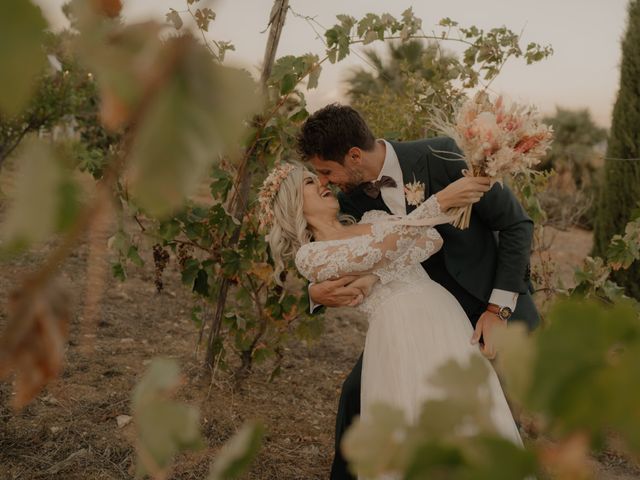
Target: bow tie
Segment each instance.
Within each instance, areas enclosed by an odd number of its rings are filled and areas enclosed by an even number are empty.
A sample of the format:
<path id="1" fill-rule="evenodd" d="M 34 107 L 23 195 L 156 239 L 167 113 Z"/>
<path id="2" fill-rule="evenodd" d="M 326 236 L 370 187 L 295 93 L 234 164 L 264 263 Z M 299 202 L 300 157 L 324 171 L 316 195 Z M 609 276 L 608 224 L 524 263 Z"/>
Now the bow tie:
<path id="1" fill-rule="evenodd" d="M 380 180 L 363 184 L 363 191 L 370 197 L 376 199 L 380 194 L 380 188 L 385 187 L 396 188 L 397 184 L 394 179 L 390 177 L 385 175 L 380 178 Z"/>

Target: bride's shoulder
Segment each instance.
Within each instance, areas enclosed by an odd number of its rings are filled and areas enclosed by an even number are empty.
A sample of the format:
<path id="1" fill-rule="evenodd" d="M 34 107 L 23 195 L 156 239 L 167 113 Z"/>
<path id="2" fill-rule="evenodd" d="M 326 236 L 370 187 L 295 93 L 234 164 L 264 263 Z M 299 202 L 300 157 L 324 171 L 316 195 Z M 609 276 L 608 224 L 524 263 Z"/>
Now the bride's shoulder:
<path id="1" fill-rule="evenodd" d="M 295 255 L 295 260 L 296 264 L 301 258 L 305 258 L 312 249 L 315 242 L 310 242 L 305 244 L 304 244 L 299 247 Z"/>
<path id="2" fill-rule="evenodd" d="M 312 255 L 319 253 L 323 248 L 328 241 L 312 241 L 307 243 L 300 246 L 295 255 L 295 263 L 298 264 L 308 259 Z"/>
<path id="3" fill-rule="evenodd" d="M 365 212 L 362 217 L 359 223 L 370 223 L 381 220 L 389 220 L 390 214 L 385 211 L 381 210 L 370 210 Z"/>

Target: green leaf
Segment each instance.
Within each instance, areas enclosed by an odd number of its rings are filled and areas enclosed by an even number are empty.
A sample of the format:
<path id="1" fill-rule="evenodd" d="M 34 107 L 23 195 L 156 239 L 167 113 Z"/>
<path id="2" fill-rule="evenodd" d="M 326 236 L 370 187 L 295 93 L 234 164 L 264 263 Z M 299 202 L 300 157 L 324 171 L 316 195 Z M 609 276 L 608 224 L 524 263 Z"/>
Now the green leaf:
<path id="1" fill-rule="evenodd" d="M 34 6 L 32 2 L 27 0 L 1 0 L 0 5 L 0 66 L 2 73 L 0 77 L 0 113 L 10 116 L 18 114 L 27 104 L 34 90 L 36 77 L 43 71 L 45 64 L 43 45 L 47 24 L 41 12 L 39 7 Z"/>
<path id="2" fill-rule="evenodd" d="M 248 467 L 256 456 L 261 444 L 264 430 L 261 424 L 256 422 L 246 424 L 225 444 L 216 458 L 211 468 L 209 475 L 208 480 L 230 480 L 238 478 Z"/>
<path id="3" fill-rule="evenodd" d="M 191 313 L 191 319 L 194 323 L 196 327 L 196 328 L 200 328 L 202 326 L 203 320 L 202 316 L 203 310 L 201 306 L 197 305 L 192 308 Z"/>
<path id="4" fill-rule="evenodd" d="M 629 268 L 633 262 L 640 260 L 640 220 L 635 220 L 628 223 L 625 228 L 625 232 L 624 236 L 620 235 L 615 235 L 612 239 L 608 247 L 607 256 L 608 261 L 614 270 Z"/>
<path id="5" fill-rule="evenodd" d="M 200 268 L 197 273 L 196 277 L 193 284 L 193 292 L 197 293 L 207 298 L 209 294 L 208 275 L 206 271 Z"/>
<path id="6" fill-rule="evenodd" d="M 378 40 L 378 33 L 374 30 L 369 30 L 366 34 L 363 41 L 363 45 L 366 45 L 375 41 Z"/>
<path id="7" fill-rule="evenodd" d="M 195 17 L 198 28 L 208 33 L 208 28 L 210 21 L 215 20 L 216 16 L 215 12 L 209 8 L 204 8 L 202 9 L 198 9 L 195 13 Z"/>
<path id="8" fill-rule="evenodd" d="M 236 277 L 246 271 L 249 265 L 247 261 L 243 259 L 241 253 L 235 250 L 228 249 L 222 252 L 221 256 L 222 258 L 222 266 L 225 276 L 233 278 Z"/>
<path id="9" fill-rule="evenodd" d="M 181 274 L 182 282 L 186 285 L 192 288 L 200 270 L 200 264 L 199 260 L 193 258 L 189 258 L 186 262 Z"/>
<path id="10" fill-rule="evenodd" d="M 290 121 L 294 123 L 298 123 L 302 122 L 308 118 L 309 116 L 309 112 L 304 108 L 302 108 L 294 112 L 289 118 Z"/>
<path id="11" fill-rule="evenodd" d="M 439 26 L 452 27 L 454 27 L 458 25 L 458 22 L 452 20 L 448 17 L 444 17 L 446 18 L 441 19 L 439 23 Z"/>
<path id="12" fill-rule="evenodd" d="M 175 455 L 182 451 L 199 449 L 205 444 L 200 433 L 199 413 L 196 408 L 170 399 L 168 395 L 180 385 L 181 377 L 177 361 L 168 359 L 155 359 L 141 380 L 134 389 L 132 403 L 137 433 L 136 445 L 139 453 L 137 469 L 137 475 L 141 476 L 147 473 L 154 475 L 169 465 Z"/>
<path id="13" fill-rule="evenodd" d="M 285 95 L 293 91 L 297 83 L 297 77 L 292 74 L 287 74 L 282 78 L 280 85 L 280 94 Z"/>
<path id="14" fill-rule="evenodd" d="M 334 48 L 327 50 L 327 55 L 330 62 L 330 63 L 335 64 L 337 61 L 337 48 Z"/>
<path id="15" fill-rule="evenodd" d="M 551 427 L 559 431 L 569 432 L 578 429 L 603 436 L 612 425 L 628 425 L 636 429 L 640 428 L 640 420 L 628 415 L 628 399 L 640 397 L 640 389 L 632 373 L 626 371 L 628 363 L 640 363 L 640 325 L 637 312 L 629 302 L 623 302 L 610 308 L 594 301 L 573 300 L 556 303 L 548 315 L 550 326 L 539 332 L 536 339 L 537 353 L 532 385 L 528 397 L 528 407 L 546 415 L 551 423 Z"/>
<path id="16" fill-rule="evenodd" d="M 307 89 L 312 89 L 317 88 L 320 75 L 322 71 L 322 66 L 318 64 L 313 67 L 313 68 L 310 72 L 308 78 Z"/>
<path id="17" fill-rule="evenodd" d="M 177 387 L 181 382 L 180 369 L 176 360 L 161 358 L 157 358 L 152 361 L 144 375 L 134 389 L 132 400 L 134 409 L 141 408 L 147 400 L 155 398 L 159 395 L 170 391 Z"/>
<path id="18" fill-rule="evenodd" d="M 232 146 L 238 139 L 244 127 L 243 121 L 256 104 L 253 83 L 248 73 L 226 68 L 215 64 L 208 52 L 194 40 L 187 41 L 183 37 L 169 41 L 165 48 L 179 50 L 179 61 L 176 69 L 153 102 L 143 120 L 131 151 L 131 167 L 128 173 L 133 199 L 153 216 L 162 217 L 171 213 L 191 195 L 199 185 L 203 177 L 225 148 Z"/>
<path id="19" fill-rule="evenodd" d="M 290 313 L 292 308 L 297 304 L 298 299 L 293 295 L 286 295 L 281 301 L 282 310 L 286 313 Z"/>
<path id="20" fill-rule="evenodd" d="M 253 353 L 253 358 L 254 362 L 259 363 L 260 363 L 273 356 L 275 353 L 272 349 L 268 348 L 257 348 Z"/>
<path id="21" fill-rule="evenodd" d="M 343 30 L 348 34 L 353 27 L 356 23 L 356 19 L 352 16 L 344 14 L 339 14 L 335 17 L 342 23 L 340 24 Z"/>
<path id="22" fill-rule="evenodd" d="M 55 231 L 56 227 L 65 225 L 72 218 L 65 218 L 61 210 L 69 200 L 68 191 L 63 187 L 69 183 L 68 177 L 69 173 L 63 170 L 51 147 L 43 142 L 37 141 L 30 141 L 23 149 L 17 160 L 18 169 L 16 176 L 14 188 L 10 195 L 10 204 L 3 223 L 0 227 L 0 244 L 3 250 L 10 252 L 17 252 L 34 243 L 42 241 Z"/>
<path id="23" fill-rule="evenodd" d="M 388 470 L 401 468 L 406 460 L 404 456 L 402 447 L 396 439 L 401 438 L 406 434 L 407 422 L 401 409 L 382 404 L 372 404 L 368 421 L 357 420 L 345 435 L 342 446 L 346 458 L 359 476 L 368 477 L 375 477 L 379 474 Z"/>
<path id="24" fill-rule="evenodd" d="M 171 8 L 169 9 L 169 13 L 166 14 L 166 21 L 172 23 L 174 27 L 176 30 L 180 30 L 183 25 L 183 22 L 181 17 L 179 13 L 175 10 Z"/>
<path id="25" fill-rule="evenodd" d="M 144 262 L 140 256 L 138 250 L 137 246 L 131 245 L 128 250 L 127 254 L 127 258 L 133 263 L 138 266 L 143 266 Z"/>
<path id="26" fill-rule="evenodd" d="M 161 222 L 158 229 L 158 233 L 162 239 L 168 241 L 172 240 L 181 232 L 180 223 L 173 219 L 169 219 Z"/>
<path id="27" fill-rule="evenodd" d="M 496 361 L 499 370 L 502 374 L 502 379 L 507 390 L 515 399 L 522 403 L 526 397 L 531 386 L 533 366 L 535 361 L 536 350 L 534 342 L 522 321 L 516 323 L 510 323 L 508 328 L 497 332 L 495 342 L 499 354 Z"/>
<path id="28" fill-rule="evenodd" d="M 200 417 L 198 408 L 170 400 L 160 399 L 152 399 L 145 403 L 143 408 L 134 411 L 137 430 L 137 451 L 145 453 L 138 456 L 137 476 L 142 476 L 147 473 L 156 473 L 168 466 L 176 455 L 183 451 L 201 449 L 205 444 L 200 433 Z M 153 460 L 153 464 L 148 464 L 143 460 L 149 457 Z"/>
<path id="29" fill-rule="evenodd" d="M 61 179 L 59 186 L 59 191 L 58 195 L 59 203 L 56 225 L 56 230 L 61 231 L 67 231 L 76 221 L 81 208 L 80 197 L 80 188 L 70 175 Z"/>
<path id="30" fill-rule="evenodd" d="M 117 279 L 123 283 L 126 279 L 126 272 L 122 264 L 120 263 L 115 263 L 111 265 L 112 269 L 112 275 Z"/>

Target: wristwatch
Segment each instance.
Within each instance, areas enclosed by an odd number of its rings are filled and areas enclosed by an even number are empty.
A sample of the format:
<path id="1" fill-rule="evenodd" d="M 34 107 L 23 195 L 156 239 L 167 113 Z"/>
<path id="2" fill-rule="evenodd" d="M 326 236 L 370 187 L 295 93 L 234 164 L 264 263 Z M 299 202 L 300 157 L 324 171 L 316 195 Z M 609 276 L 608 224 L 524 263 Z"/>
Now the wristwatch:
<path id="1" fill-rule="evenodd" d="M 512 308 L 505 306 L 499 306 L 495 304 L 489 303 L 486 310 L 497 315 L 500 318 L 505 321 L 508 321 L 511 317 L 513 313 Z"/>

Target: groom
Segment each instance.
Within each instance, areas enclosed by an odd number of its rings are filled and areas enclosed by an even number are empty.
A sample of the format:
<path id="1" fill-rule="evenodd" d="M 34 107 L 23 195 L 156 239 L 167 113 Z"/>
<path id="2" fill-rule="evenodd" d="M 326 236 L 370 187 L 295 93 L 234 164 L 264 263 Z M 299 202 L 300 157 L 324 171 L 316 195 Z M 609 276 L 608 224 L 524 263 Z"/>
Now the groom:
<path id="1" fill-rule="evenodd" d="M 460 151 L 452 139 L 444 137 L 408 142 L 391 142 L 376 139 L 361 116 L 349 106 L 331 104 L 321 109 L 308 118 L 298 135 L 298 149 L 304 160 L 313 165 L 322 185 L 334 184 L 342 191 L 338 195 L 341 211 L 359 220 L 367 210 L 382 210 L 399 215 L 407 215 L 421 202 L 461 177 L 466 165 L 460 158 Z M 449 224 L 435 226 L 445 241 L 442 249 L 422 264 L 429 276 L 455 296 L 467 314 L 475 328 L 471 342 L 480 344 L 481 351 L 489 358 L 495 357 L 493 338 L 494 327 L 509 321 L 524 321 L 531 330 L 539 323 L 539 317 L 530 294 L 529 260 L 533 229 L 533 223 L 509 189 L 496 184 L 473 207 L 469 229 L 460 230 Z M 335 453 L 331 474 L 331 480 L 352 479 L 340 450 L 342 436 L 360 411 L 361 356 L 343 384 L 337 415 Z M 312 304 L 334 307 L 357 305 L 362 299 L 358 291 L 348 286 L 348 279 L 338 279 L 310 285 L 309 292 Z"/>

